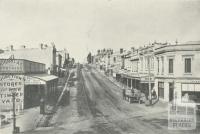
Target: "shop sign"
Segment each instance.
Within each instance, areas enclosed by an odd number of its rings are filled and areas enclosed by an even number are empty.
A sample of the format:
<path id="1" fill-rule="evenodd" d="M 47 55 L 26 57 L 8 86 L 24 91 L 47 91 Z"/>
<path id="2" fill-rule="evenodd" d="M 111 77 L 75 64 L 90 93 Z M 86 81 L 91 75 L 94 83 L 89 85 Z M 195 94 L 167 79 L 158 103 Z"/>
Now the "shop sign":
<path id="1" fill-rule="evenodd" d="M 168 129 L 173 130 L 192 130 L 196 129 L 196 107 L 195 103 L 184 103 L 180 101 L 172 101 L 172 103 L 169 103 L 168 108 Z M 181 103 L 176 103 L 179 102 Z"/>
<path id="2" fill-rule="evenodd" d="M 141 77 L 141 82 L 148 82 L 149 81 L 149 77 Z M 150 82 L 154 82 L 154 78 L 152 77 L 150 77 Z"/>
<path id="3" fill-rule="evenodd" d="M 182 84 L 182 91 L 187 91 L 196 92 L 200 92 L 200 84 Z"/>
<path id="4" fill-rule="evenodd" d="M 0 59 L 0 72 L 4 73 L 17 72 L 22 72 L 23 70 L 23 61 L 22 60 L 10 59 Z"/>
<path id="5" fill-rule="evenodd" d="M 187 83 L 200 84 L 200 80 L 178 80 L 177 82 L 183 83 Z"/>
<path id="6" fill-rule="evenodd" d="M 23 75 L 0 75 L 0 106 L 2 109 L 6 108 L 7 109 L 11 109 L 13 105 L 13 99 L 12 94 L 15 93 L 15 100 L 14 100 L 16 105 L 21 105 L 24 101 L 24 80 Z"/>

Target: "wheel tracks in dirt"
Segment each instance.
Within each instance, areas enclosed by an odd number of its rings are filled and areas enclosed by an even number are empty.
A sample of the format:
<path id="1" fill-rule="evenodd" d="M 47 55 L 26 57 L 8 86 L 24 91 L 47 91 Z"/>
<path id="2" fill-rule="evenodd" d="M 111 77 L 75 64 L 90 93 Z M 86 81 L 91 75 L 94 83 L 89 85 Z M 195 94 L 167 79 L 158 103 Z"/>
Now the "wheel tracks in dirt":
<path id="1" fill-rule="evenodd" d="M 85 80 L 84 80 L 83 76 L 81 76 L 83 81 L 84 81 L 82 84 L 83 84 L 83 89 L 81 90 L 84 90 L 84 95 L 86 96 L 86 100 L 87 106 L 91 113 L 93 117 L 92 120 L 94 121 L 94 125 L 92 126 L 97 132 L 101 132 L 101 134 L 103 130 L 103 133 L 110 134 L 116 134 L 120 132 L 116 131 L 114 127 L 113 128 L 113 124 L 110 124 L 103 114 L 104 113 L 102 113 L 97 109 L 96 108 L 96 103 L 92 103 L 92 99 L 91 101 L 88 95 L 87 95 L 85 87 Z M 91 84 L 92 88 L 94 89 L 95 87 Z M 88 80 L 90 80 L 90 82 L 92 81 L 91 80 L 89 77 Z"/>

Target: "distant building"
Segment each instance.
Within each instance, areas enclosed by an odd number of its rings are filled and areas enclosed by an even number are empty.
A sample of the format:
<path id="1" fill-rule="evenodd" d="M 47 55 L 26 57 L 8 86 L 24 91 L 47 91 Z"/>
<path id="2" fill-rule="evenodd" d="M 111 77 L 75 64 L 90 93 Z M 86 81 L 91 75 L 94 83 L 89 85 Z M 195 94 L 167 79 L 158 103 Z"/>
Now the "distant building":
<path id="1" fill-rule="evenodd" d="M 55 74 L 57 73 L 56 58 L 56 48 L 54 44 L 52 42 L 51 46 L 49 46 L 45 44 L 41 44 L 40 43 L 39 48 L 26 48 L 26 46 L 21 46 L 21 48 L 19 49 L 14 49 L 12 45 L 5 50 L 3 54 L 2 52 L 0 55 L 0 58 L 8 59 L 12 54 L 16 59 L 24 59 L 36 62 L 44 63 L 46 66 L 46 72 L 48 72 L 50 74 Z"/>
<path id="2" fill-rule="evenodd" d="M 4 52 L 5 51 L 0 49 L 0 54 Z"/>
<path id="3" fill-rule="evenodd" d="M 112 72 L 113 77 L 117 79 L 115 80 L 118 80 L 119 81 L 121 77 L 120 72 L 119 73 L 120 69 L 122 69 L 124 65 L 124 64 L 122 56 L 123 56 L 123 51 L 124 53 L 123 49 L 120 49 L 120 51 L 113 52 L 110 57 L 110 61 Z"/>
<path id="4" fill-rule="evenodd" d="M 57 61 L 57 65 L 59 65 L 62 69 L 64 66 L 65 61 L 69 59 L 69 54 L 66 49 L 62 49 L 64 50 L 60 50 L 56 52 L 58 57 L 59 54 L 61 57 L 61 59 L 58 63 Z"/>

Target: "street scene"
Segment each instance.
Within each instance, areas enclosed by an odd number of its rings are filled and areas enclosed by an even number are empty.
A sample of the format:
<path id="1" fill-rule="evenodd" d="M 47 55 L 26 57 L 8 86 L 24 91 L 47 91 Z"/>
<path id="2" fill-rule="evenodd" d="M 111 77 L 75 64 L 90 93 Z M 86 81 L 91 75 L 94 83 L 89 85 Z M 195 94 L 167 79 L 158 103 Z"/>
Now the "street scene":
<path id="1" fill-rule="evenodd" d="M 21 0 L 0 0 L 0 7 L 0 128 L 0 134 L 147 134 L 200 134 L 200 22 L 200 0 L 195 0 L 117 0 L 58 0 L 35 0 L 31 1 Z"/>

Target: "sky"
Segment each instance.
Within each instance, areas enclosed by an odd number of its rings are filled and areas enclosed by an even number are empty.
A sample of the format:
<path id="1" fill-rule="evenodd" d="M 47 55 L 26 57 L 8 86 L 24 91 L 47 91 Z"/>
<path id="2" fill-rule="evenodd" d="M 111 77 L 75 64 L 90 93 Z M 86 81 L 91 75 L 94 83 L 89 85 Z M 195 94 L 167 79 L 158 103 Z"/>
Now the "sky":
<path id="1" fill-rule="evenodd" d="M 38 47 L 40 43 L 49 43 L 54 42 L 58 50 L 60 49 L 66 48 L 72 57 L 74 57 L 77 61 L 82 62 L 90 51 L 95 54 L 98 49 L 111 48 L 118 51 L 121 48 L 130 49 L 130 47 L 137 47 L 145 45 L 155 41 L 160 42 L 167 42 L 174 43 L 177 39 L 178 42 L 195 41 L 200 41 L 200 0 L 121 0 L 0 0 L 0 49 L 10 45 L 13 45 L 15 49 L 22 45 L 29 47 Z"/>

